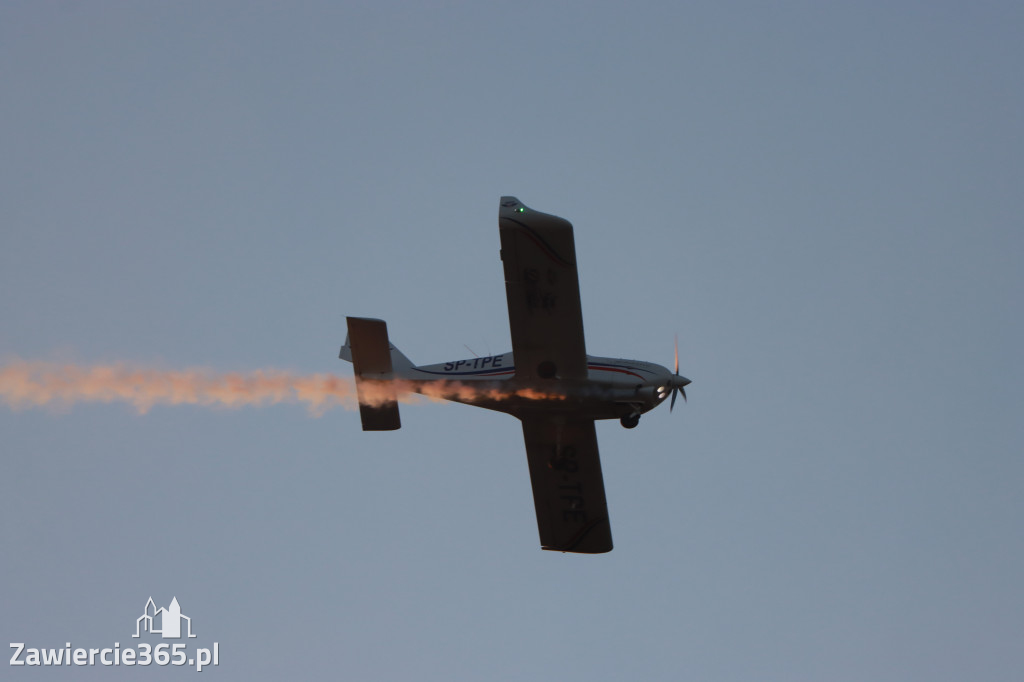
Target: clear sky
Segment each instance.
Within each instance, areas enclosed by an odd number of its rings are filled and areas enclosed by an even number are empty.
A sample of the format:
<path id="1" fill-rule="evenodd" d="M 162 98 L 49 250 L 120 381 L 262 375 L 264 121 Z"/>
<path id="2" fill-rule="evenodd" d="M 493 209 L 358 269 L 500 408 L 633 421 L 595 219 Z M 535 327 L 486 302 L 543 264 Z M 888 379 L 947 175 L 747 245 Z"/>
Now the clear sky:
<path id="1" fill-rule="evenodd" d="M 175 596 L 198 636 L 188 647 L 219 644 L 220 665 L 203 672 L 226 679 L 459 680 L 1017 680 L 1024 669 L 1024 360 L 1022 189 L 1024 185 L 1024 9 L 1016 2 L 778 3 L 3 2 L 0 11 L 0 365 L 25 360 L 351 374 L 337 356 L 347 314 L 386 318 L 392 339 L 414 362 L 433 363 L 510 349 L 497 225 L 498 198 L 504 194 L 574 222 L 588 351 L 670 365 L 677 332 L 690 403 L 646 414 L 637 430 L 597 424 L 616 550 L 583 557 L 540 551 L 521 431 L 515 418 L 451 403 L 403 406 L 400 432 L 362 433 L 357 412 L 336 409 L 316 418 L 299 405 L 230 409 L 93 404 L 0 411 L 0 641 L 47 647 L 127 647 L 147 597 L 166 607 Z M 187 673 L 155 667 L 35 671 L 34 679 L 108 679 Z M 23 679 L 33 670 L 9 667 L 0 677 Z"/>

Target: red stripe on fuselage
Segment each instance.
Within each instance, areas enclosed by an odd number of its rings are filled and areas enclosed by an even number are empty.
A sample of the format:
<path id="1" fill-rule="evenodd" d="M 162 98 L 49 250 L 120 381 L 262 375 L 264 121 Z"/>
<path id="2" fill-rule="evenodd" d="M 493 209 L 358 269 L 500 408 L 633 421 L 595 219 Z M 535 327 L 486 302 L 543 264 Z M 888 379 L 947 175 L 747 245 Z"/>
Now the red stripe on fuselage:
<path id="1" fill-rule="evenodd" d="M 514 368 L 507 371 L 495 373 L 481 373 L 465 372 L 459 373 L 427 372 L 420 370 L 426 373 L 436 374 L 441 376 L 454 377 L 493 377 L 511 375 L 515 373 Z M 644 377 L 631 371 L 624 369 L 612 367 L 596 365 L 588 365 L 589 370 L 612 372 L 621 373 L 639 378 L 644 381 Z"/>
<path id="2" fill-rule="evenodd" d="M 588 365 L 588 369 L 603 371 L 623 373 L 629 375 L 634 376 L 642 380 L 645 378 L 633 372 L 623 369 L 611 367 L 595 365 Z"/>

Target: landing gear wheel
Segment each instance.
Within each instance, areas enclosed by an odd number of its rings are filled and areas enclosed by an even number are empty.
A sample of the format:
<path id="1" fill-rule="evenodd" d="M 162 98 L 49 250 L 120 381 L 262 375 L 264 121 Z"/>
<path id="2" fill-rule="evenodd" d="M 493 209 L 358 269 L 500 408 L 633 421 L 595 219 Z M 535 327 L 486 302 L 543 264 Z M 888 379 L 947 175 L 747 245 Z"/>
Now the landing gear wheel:
<path id="1" fill-rule="evenodd" d="M 640 418 L 640 414 L 632 414 L 621 418 L 620 421 L 623 427 L 629 429 L 635 428 L 639 424 Z"/>

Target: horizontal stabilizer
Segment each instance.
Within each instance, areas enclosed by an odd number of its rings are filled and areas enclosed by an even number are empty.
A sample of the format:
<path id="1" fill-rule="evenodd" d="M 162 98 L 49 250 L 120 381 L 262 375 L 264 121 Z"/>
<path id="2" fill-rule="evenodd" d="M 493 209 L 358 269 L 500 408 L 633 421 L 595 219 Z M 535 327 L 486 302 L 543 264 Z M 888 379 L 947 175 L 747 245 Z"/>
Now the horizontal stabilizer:
<path id="1" fill-rule="evenodd" d="M 348 344 L 354 368 L 361 421 L 363 431 L 393 430 L 401 427 L 396 391 L 389 382 L 394 379 L 391 353 L 386 324 L 383 320 L 368 318 L 347 317 Z"/>

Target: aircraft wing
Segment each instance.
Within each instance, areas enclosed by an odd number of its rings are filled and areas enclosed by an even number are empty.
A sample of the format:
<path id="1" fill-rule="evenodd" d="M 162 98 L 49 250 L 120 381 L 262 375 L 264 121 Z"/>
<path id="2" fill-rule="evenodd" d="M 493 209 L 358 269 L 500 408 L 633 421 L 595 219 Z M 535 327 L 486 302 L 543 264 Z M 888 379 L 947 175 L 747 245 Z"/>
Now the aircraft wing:
<path id="1" fill-rule="evenodd" d="M 501 253 L 504 269 L 516 379 L 547 379 L 557 377 L 563 380 L 586 379 L 587 366 L 572 225 L 564 219 L 528 209 L 514 197 L 506 196 L 501 198 L 499 213 Z"/>
<path id="2" fill-rule="evenodd" d="M 586 419 L 575 420 L 561 416 L 539 414 L 523 416 L 522 422 L 542 548 L 548 550 L 584 553 L 602 553 L 612 550 L 612 541 L 594 422 Z"/>

